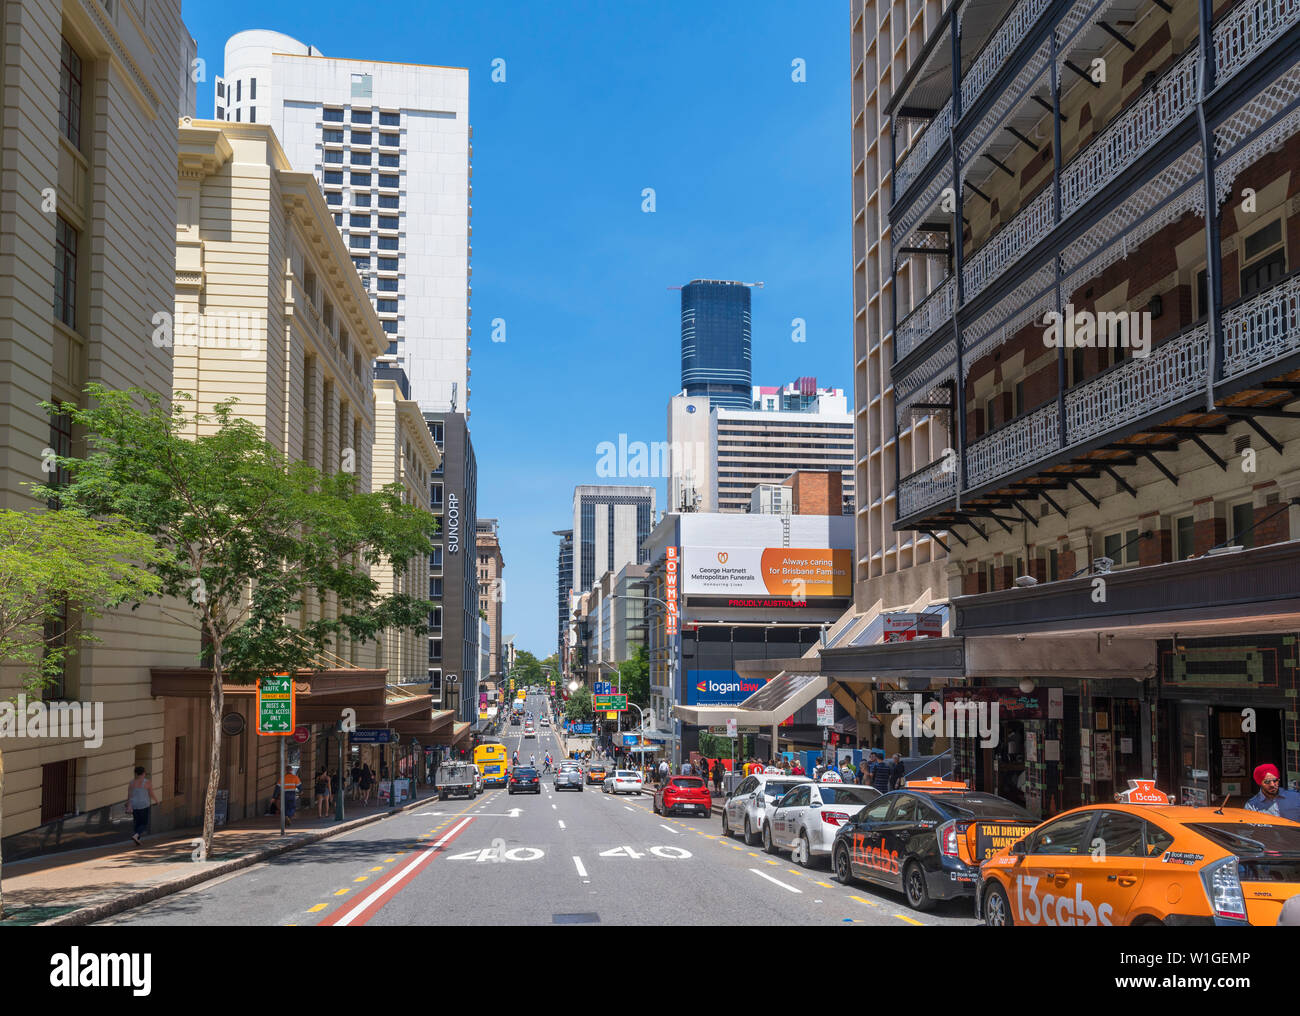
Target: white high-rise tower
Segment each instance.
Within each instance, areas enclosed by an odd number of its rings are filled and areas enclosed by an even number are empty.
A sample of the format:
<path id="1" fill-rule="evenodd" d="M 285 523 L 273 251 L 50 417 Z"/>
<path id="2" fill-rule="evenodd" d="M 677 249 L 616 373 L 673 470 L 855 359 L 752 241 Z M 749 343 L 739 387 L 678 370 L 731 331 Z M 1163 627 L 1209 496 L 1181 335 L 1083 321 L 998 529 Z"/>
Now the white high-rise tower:
<path id="1" fill-rule="evenodd" d="M 469 347 L 472 130 L 468 122 L 468 73 L 466 69 L 324 57 L 319 50 L 278 32 L 251 30 L 232 36 L 226 43 L 224 77 L 217 77 L 215 109 L 217 119 L 271 124 L 295 170 L 314 173 L 391 341 L 383 360 L 402 364 L 423 412 L 469 411 Z"/>

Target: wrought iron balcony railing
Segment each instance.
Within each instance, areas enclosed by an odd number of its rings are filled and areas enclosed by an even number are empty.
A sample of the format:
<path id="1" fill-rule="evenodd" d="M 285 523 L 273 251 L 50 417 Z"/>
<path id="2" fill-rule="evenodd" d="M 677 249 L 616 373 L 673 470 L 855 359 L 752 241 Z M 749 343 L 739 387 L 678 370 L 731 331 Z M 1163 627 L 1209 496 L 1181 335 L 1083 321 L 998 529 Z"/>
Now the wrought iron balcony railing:
<path id="1" fill-rule="evenodd" d="M 1213 29 L 1215 56 L 1216 86 L 1220 86 L 1236 74 L 1300 18 L 1300 0 L 1248 0 L 1234 8 L 1220 19 Z"/>
<path id="2" fill-rule="evenodd" d="M 950 276 L 946 282 L 928 296 L 898 325 L 895 337 L 895 362 L 908 355 L 946 321 L 952 320 L 956 291 L 956 279 Z"/>
<path id="3" fill-rule="evenodd" d="M 956 496 L 956 470 L 953 456 L 948 456 L 923 467 L 901 480 L 898 486 L 898 517 L 908 517 Z"/>
<path id="4" fill-rule="evenodd" d="M 903 194 L 930 161 L 948 142 L 951 125 L 952 103 L 951 99 L 926 127 L 899 164 L 896 171 L 893 188 L 894 199 Z"/>
<path id="5" fill-rule="evenodd" d="M 1259 295 L 1225 310 L 1221 317 L 1224 348 L 1223 377 L 1227 379 L 1242 375 L 1300 350 L 1300 273 L 1295 273 Z"/>
<path id="6" fill-rule="evenodd" d="M 961 84 L 962 111 L 969 111 L 1004 65 L 1013 51 L 1029 32 L 1049 6 L 1049 0 L 1021 0 L 980 52 L 963 78 Z"/>
<path id="7" fill-rule="evenodd" d="M 991 237 L 963 266 L 964 296 L 968 302 L 1017 262 L 1050 232 L 1055 223 L 1052 188 L 1046 187 L 1006 225 Z"/>
<path id="8" fill-rule="evenodd" d="M 1038 460 L 1059 449 L 1060 439 L 1058 404 L 1053 401 L 1012 421 L 1003 427 L 991 432 L 970 445 L 967 454 L 968 477 L 966 486 L 975 487 Z"/>

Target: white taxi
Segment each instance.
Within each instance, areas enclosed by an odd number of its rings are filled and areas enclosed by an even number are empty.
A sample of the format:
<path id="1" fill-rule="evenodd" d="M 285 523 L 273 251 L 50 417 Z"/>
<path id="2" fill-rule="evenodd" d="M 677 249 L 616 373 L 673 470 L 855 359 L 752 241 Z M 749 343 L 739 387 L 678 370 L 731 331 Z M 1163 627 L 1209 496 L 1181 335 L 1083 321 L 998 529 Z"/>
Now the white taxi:
<path id="1" fill-rule="evenodd" d="M 882 795 L 874 787 L 845 784 L 841 779 L 800 785 L 790 790 L 768 813 L 762 828 L 763 845 L 766 853 L 775 854 L 781 850 L 790 850 L 794 861 L 805 867 L 812 867 L 814 857 L 829 857 L 837 833 L 865 807 Z"/>
<path id="2" fill-rule="evenodd" d="M 789 776 L 776 771 L 751 774 L 744 778 L 728 798 L 723 807 L 722 828 L 724 836 L 742 835 L 745 843 L 751 846 L 758 844 L 766 814 L 771 807 L 795 786 L 813 782 L 806 776 Z"/>

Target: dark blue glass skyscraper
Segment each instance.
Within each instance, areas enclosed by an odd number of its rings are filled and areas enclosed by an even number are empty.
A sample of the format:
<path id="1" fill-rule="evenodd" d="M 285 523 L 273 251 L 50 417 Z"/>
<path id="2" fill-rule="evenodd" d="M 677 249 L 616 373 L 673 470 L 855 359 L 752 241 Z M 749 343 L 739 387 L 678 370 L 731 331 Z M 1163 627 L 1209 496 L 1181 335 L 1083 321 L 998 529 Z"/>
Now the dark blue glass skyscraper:
<path id="1" fill-rule="evenodd" d="M 706 280 L 694 280 L 682 288 L 681 305 L 681 384 L 688 396 L 708 396 L 711 408 L 749 410 L 753 408 L 751 381 L 751 299 L 749 286 L 739 282 Z"/>

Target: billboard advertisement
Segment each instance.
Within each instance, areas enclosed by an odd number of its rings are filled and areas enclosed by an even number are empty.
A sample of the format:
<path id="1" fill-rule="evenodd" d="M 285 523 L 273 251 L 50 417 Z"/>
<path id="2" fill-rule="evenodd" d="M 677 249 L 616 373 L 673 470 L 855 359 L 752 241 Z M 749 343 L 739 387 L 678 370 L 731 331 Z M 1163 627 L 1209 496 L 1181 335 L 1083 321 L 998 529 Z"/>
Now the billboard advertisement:
<path id="1" fill-rule="evenodd" d="M 686 675 L 687 705 L 702 706 L 737 705 L 765 686 L 767 679 L 742 678 L 735 670 L 689 670 Z"/>
<path id="2" fill-rule="evenodd" d="M 882 615 L 883 629 L 882 642 L 910 641 L 919 636 L 937 638 L 942 636 L 943 617 L 937 613 L 919 613 L 900 612 Z"/>
<path id="3" fill-rule="evenodd" d="M 852 551 L 847 549 L 766 547 L 689 547 L 684 551 L 681 584 L 682 591 L 687 594 L 727 596 L 787 597 L 797 602 L 820 597 L 852 597 Z"/>

